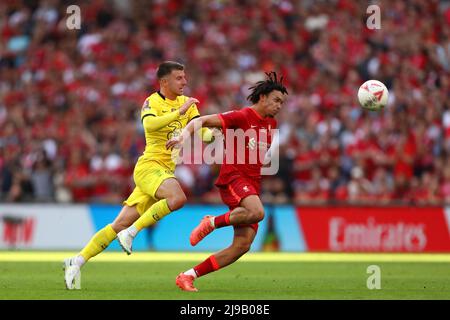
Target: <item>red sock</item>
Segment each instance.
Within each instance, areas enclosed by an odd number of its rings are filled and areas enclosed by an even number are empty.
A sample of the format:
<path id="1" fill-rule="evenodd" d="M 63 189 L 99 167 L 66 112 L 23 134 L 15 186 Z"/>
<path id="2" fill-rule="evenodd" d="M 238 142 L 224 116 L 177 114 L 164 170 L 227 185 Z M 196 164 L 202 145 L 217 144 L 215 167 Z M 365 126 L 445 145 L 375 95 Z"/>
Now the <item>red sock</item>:
<path id="1" fill-rule="evenodd" d="M 217 262 L 213 254 L 211 256 L 201 263 L 193 268 L 197 275 L 199 277 L 214 271 L 218 270 L 220 267 Z"/>
<path id="2" fill-rule="evenodd" d="M 227 226 L 231 225 L 230 224 L 230 211 L 222 215 L 218 216 L 214 218 L 214 224 L 215 228 L 219 228 Z"/>

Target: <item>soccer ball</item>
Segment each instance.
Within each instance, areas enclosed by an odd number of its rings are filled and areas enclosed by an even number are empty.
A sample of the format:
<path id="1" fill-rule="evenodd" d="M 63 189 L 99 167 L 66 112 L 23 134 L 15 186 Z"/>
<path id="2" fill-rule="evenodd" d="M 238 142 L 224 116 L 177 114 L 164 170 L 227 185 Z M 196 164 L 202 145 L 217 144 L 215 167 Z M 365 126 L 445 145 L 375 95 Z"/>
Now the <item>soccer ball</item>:
<path id="1" fill-rule="evenodd" d="M 358 98 L 359 102 L 363 108 L 368 110 L 375 111 L 382 109 L 387 104 L 388 98 L 388 91 L 385 85 L 381 82 L 377 80 L 368 80 L 359 87 L 358 94 Z"/>

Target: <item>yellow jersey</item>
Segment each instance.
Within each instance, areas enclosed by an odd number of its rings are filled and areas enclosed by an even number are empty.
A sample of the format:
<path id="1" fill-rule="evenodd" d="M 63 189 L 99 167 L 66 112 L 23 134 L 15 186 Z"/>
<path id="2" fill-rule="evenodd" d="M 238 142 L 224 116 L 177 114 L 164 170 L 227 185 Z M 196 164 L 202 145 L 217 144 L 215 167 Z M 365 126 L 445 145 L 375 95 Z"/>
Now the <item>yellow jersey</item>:
<path id="1" fill-rule="evenodd" d="M 166 149 L 166 142 L 175 136 L 179 135 L 188 122 L 195 118 L 200 116 L 197 106 L 193 104 L 184 115 L 180 115 L 177 119 L 171 122 L 167 125 L 156 131 L 150 132 L 144 128 L 145 132 L 146 146 L 143 155 L 138 159 L 138 164 L 149 160 L 158 162 L 159 164 L 173 172 L 175 169 L 176 164 L 172 159 L 172 151 Z M 176 100 L 171 100 L 165 97 L 158 91 L 146 98 L 141 110 L 141 121 L 143 122 L 145 117 L 150 116 L 156 117 L 163 116 L 168 113 L 176 111 L 189 99 L 184 95 L 176 97 Z"/>

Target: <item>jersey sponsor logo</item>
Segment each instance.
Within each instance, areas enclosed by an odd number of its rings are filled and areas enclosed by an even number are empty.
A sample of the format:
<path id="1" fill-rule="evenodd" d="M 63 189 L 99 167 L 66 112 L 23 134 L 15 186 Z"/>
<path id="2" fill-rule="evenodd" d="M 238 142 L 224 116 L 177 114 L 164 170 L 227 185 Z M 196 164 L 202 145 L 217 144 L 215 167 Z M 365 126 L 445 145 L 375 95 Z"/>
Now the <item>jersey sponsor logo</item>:
<path id="1" fill-rule="evenodd" d="M 167 139 L 170 140 L 171 138 L 179 136 L 181 133 L 183 126 L 181 122 L 177 120 L 176 120 L 172 122 L 167 126 L 172 130 L 167 134 Z"/>
<path id="2" fill-rule="evenodd" d="M 268 143 L 263 141 L 259 141 L 258 144 L 259 148 L 263 148 L 268 149 L 271 147 L 271 144 Z"/>
<path id="3" fill-rule="evenodd" d="M 244 186 L 243 188 L 244 192 L 249 192 L 249 190 L 248 186 Z"/>
<path id="4" fill-rule="evenodd" d="M 256 145 L 261 149 L 265 149 L 266 151 L 270 148 L 271 144 L 268 143 L 263 141 L 256 141 L 255 138 L 250 138 L 248 144 L 248 148 L 251 150 L 255 150 Z"/>
<path id="5" fill-rule="evenodd" d="M 279 162 L 278 143 L 272 148 L 273 143 L 272 139 L 277 135 L 277 129 L 266 130 L 262 131 L 249 128 L 249 123 L 246 130 L 241 128 L 233 129 L 226 129 L 221 135 L 217 135 L 213 142 L 204 147 L 201 139 L 198 134 L 194 134 L 183 141 L 183 145 L 176 149 L 173 149 L 172 159 L 177 159 L 176 164 L 200 164 L 204 163 L 209 165 L 213 164 L 238 165 L 248 165 L 249 170 L 256 172 L 261 168 L 261 175 L 273 175 L 277 173 L 279 166 Z M 173 123 L 168 126 L 171 131 L 168 135 L 168 140 L 180 134 L 182 128 Z M 201 126 L 198 128 L 194 128 L 194 132 L 200 130 Z"/>
<path id="6" fill-rule="evenodd" d="M 251 138 L 249 141 L 248 146 L 250 150 L 254 150 L 256 145 L 256 141 L 255 138 Z"/>

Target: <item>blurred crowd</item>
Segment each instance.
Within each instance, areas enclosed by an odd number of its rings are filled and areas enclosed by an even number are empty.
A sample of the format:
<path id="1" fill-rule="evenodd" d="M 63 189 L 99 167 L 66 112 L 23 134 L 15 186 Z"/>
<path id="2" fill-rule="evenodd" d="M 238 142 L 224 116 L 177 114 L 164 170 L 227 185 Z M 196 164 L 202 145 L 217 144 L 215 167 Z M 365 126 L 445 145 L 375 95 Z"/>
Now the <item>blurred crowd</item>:
<path id="1" fill-rule="evenodd" d="M 188 95 L 198 98 L 201 115 L 222 112 L 250 105 L 245 99 L 250 85 L 264 77 L 264 72 L 273 70 L 283 74 L 289 93 L 288 99 L 278 119 L 280 130 L 280 169 L 277 175 L 263 178 L 262 198 L 267 203 L 323 204 L 338 203 L 387 204 L 394 202 L 421 205 L 437 205 L 450 202 L 450 2 L 441 0 L 379 0 L 381 29 L 366 28 L 367 6 L 372 2 L 343 0 L 316 1 L 258 0 L 157 0 L 111 1 L 103 0 L 75 1 L 81 10 L 81 29 L 69 30 L 65 22 L 71 14 L 66 11 L 73 1 L 41 0 L 11 0 L 0 4 L 0 201 L 83 202 L 121 203 L 134 187 L 132 177 L 135 162 L 143 151 L 145 144 L 139 113 L 144 99 L 158 88 L 155 73 L 157 65 L 166 59 L 185 63 L 188 80 Z M 220 203 L 221 199 L 213 184 L 219 169 L 217 165 L 179 165 L 176 173 L 191 202 Z M 359 85 L 370 78 L 386 83 L 390 93 L 388 106 L 379 112 L 363 111 L 356 98 Z"/>

